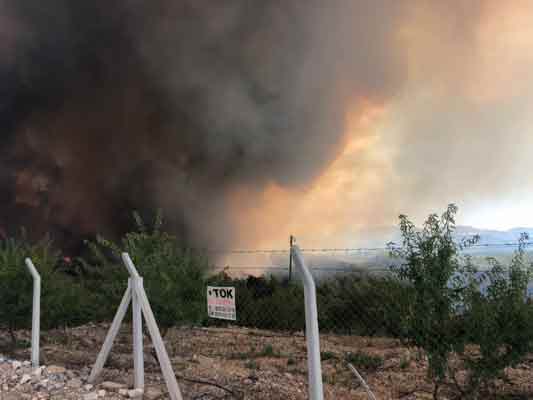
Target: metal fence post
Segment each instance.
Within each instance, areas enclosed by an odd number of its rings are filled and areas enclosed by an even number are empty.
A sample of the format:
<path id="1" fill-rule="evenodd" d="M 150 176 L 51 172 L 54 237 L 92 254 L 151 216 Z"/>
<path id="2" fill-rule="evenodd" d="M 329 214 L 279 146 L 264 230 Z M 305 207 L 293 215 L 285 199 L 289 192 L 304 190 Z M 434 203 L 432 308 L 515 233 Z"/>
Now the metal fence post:
<path id="1" fill-rule="evenodd" d="M 306 327 L 306 332 L 308 359 L 309 393 L 310 400 L 323 400 L 323 387 L 321 365 L 318 320 L 318 316 L 316 294 L 316 287 L 313 277 L 306 264 L 298 246 L 293 245 L 291 251 L 294 257 L 295 264 L 301 273 L 304 286 L 305 307 Z"/>
<path id="2" fill-rule="evenodd" d="M 33 299 L 32 322 L 31 357 L 32 367 L 37 369 L 39 366 L 40 328 L 40 306 L 41 284 L 41 278 L 30 258 L 26 258 L 25 261 L 26 266 L 33 278 Z"/>

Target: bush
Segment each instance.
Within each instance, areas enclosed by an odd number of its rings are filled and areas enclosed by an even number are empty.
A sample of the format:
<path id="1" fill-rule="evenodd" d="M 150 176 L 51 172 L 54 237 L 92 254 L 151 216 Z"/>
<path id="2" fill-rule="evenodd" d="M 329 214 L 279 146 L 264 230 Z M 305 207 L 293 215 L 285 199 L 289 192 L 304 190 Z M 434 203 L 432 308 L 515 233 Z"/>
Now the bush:
<path id="1" fill-rule="evenodd" d="M 406 281 L 412 289 L 411 301 L 406 313 L 402 317 L 406 336 L 411 345 L 421 348 L 427 353 L 429 364 L 428 375 L 435 383 L 434 398 L 437 398 L 439 387 L 445 380 L 448 370 L 448 360 L 450 353 L 464 344 L 464 336 L 457 311 L 462 303 L 462 294 L 465 289 L 454 279 L 461 271 L 459 247 L 454 240 L 456 206 L 451 204 L 441 217 L 434 214 L 430 215 L 419 232 L 404 214 L 400 216 L 400 228 L 402 235 L 402 248 L 391 247 L 391 254 L 400 259 L 402 263 L 392 269 L 400 279 Z"/>
<path id="2" fill-rule="evenodd" d="M 369 371 L 374 371 L 378 369 L 382 366 L 384 361 L 382 357 L 370 355 L 363 352 L 356 352 L 354 353 L 346 353 L 345 358 L 346 362 L 350 363 L 358 369 L 361 369 Z"/>
<path id="3" fill-rule="evenodd" d="M 519 248 L 508 269 L 492 258 L 488 270 L 481 273 L 468 256 L 460 257 L 460 250 L 476 242 L 478 238 L 470 238 L 459 244 L 454 240 L 456 206 L 450 205 L 442 216 L 431 215 L 419 232 L 405 216 L 400 216 L 400 227 L 403 239 L 402 248 L 391 247 L 392 254 L 401 260 L 401 265 L 394 268 L 396 275 L 408 283 L 412 291 L 406 313 L 402 317 L 408 342 L 426 352 L 429 362 L 428 375 L 435 383 L 433 398 L 437 398 L 439 388 L 450 377 L 464 398 L 475 398 L 483 393 L 479 387 L 487 387 L 492 380 L 503 376 L 505 368 L 519 364 L 533 348 L 533 310 L 526 300 L 527 285 L 533 276 L 533 266 L 526 259 L 525 246 L 528 239 L 524 234 L 519 243 Z M 455 372 L 448 361 L 451 353 L 457 354 L 467 373 L 466 389 L 461 388 L 455 378 Z M 484 294 L 480 288 L 483 283 L 488 285 Z"/>
<path id="4" fill-rule="evenodd" d="M 28 241 L 23 230 L 19 238 L 10 238 L 0 241 L 0 305 L 0 322 L 8 328 L 14 344 L 16 340 L 14 333 L 15 329 L 29 328 L 31 324 L 33 283 L 32 278 L 25 265 L 25 257 L 31 258 L 41 277 L 41 325 L 43 329 L 52 328 L 78 322 L 85 322 L 91 317 L 87 301 L 88 297 L 81 284 L 75 282 L 73 278 L 64 273 L 57 268 L 61 253 L 53 249 L 52 241 L 47 237 L 33 244 Z"/>
<path id="5" fill-rule="evenodd" d="M 32 279 L 25 267 L 24 260 L 30 254 L 30 249 L 24 240 L 10 238 L 0 241 L 0 323 L 6 327 L 11 334 L 13 344 L 17 343 L 13 330 L 28 327 L 31 322 Z"/>
<path id="6" fill-rule="evenodd" d="M 120 292 L 113 283 L 118 279 L 122 282 L 126 282 L 127 274 L 124 267 L 118 266 L 116 261 L 112 267 L 104 252 L 111 253 L 115 260 L 119 262 L 122 251 L 129 253 L 140 274 L 144 279 L 144 286 L 153 310 L 160 325 L 165 328 L 181 323 L 199 323 L 204 319 L 206 304 L 205 276 L 208 268 L 207 258 L 196 255 L 186 249 L 182 248 L 175 237 L 161 231 L 162 220 L 161 213 L 157 214 L 152 229 L 147 229 L 139 215 L 134 213 L 137 231 L 126 234 L 120 244 L 114 243 L 99 236 L 96 242 L 91 245 L 92 253 L 105 267 L 99 274 L 105 274 L 109 272 L 112 277 L 108 284 L 114 291 L 115 295 Z"/>
<path id="7" fill-rule="evenodd" d="M 319 320 L 320 327 L 323 331 L 370 336 L 379 335 L 398 337 L 402 335 L 401 317 L 405 310 L 410 293 L 407 287 L 396 279 L 388 277 L 354 276 L 345 276 L 325 281 L 317 286 L 317 296 Z"/>
<path id="8" fill-rule="evenodd" d="M 482 275 L 481 282 L 488 284 L 486 293 L 482 294 L 477 284 L 471 285 L 472 290 L 468 291 L 465 300 L 464 321 L 469 343 L 475 345 L 478 350 L 474 352 L 463 351 L 462 355 L 468 372 L 468 385 L 465 395 L 474 398 L 479 391 L 480 386 L 487 387 L 492 380 L 503 376 L 504 368 L 513 367 L 524 360 L 527 354 L 533 350 L 533 309 L 526 301 L 528 283 L 531 279 L 533 268 L 526 258 L 525 247 L 528 240 L 527 235 L 522 235 L 518 250 L 512 260 L 510 266 L 506 268 L 492 258 L 490 270 Z M 476 281 L 471 277 L 472 282 Z"/>
<path id="9" fill-rule="evenodd" d="M 297 283 L 282 282 L 275 277 L 250 277 L 242 279 L 234 279 L 223 273 L 209 279 L 207 284 L 217 286 L 232 286 L 236 288 L 236 298 L 237 318 L 236 325 L 263 329 L 269 329 L 289 331 L 299 331 L 304 329 L 305 323 L 303 288 Z M 227 322 L 206 318 L 204 322 L 209 325 L 222 325 Z"/>

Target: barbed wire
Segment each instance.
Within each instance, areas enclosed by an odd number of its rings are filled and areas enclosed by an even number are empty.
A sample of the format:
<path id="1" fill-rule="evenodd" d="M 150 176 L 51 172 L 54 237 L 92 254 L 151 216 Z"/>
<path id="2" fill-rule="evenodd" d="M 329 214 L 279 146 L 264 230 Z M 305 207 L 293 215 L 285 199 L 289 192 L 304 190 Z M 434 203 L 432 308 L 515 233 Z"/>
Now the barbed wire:
<path id="1" fill-rule="evenodd" d="M 363 274 L 386 273 L 390 273 L 392 268 L 381 267 L 367 267 L 353 266 L 353 268 L 324 267 L 308 267 L 313 272 L 322 272 L 344 274 Z M 286 267 L 258 266 L 240 266 L 236 267 L 226 266 L 212 266 L 213 270 L 221 272 L 224 271 L 230 272 L 241 271 L 258 271 L 265 272 L 280 271 L 289 272 L 290 268 Z"/>
<path id="2" fill-rule="evenodd" d="M 386 272 L 390 272 L 390 268 L 383 267 L 383 265 L 366 265 L 362 266 L 353 264 L 342 267 L 335 266 L 327 267 L 318 266 L 314 267 L 310 267 L 311 270 L 316 271 L 351 273 Z M 306 248 L 300 250 L 304 253 L 355 253 L 387 251 L 401 248 L 392 244 L 388 247 L 365 247 L 343 248 Z M 214 265 L 212 270 L 221 271 L 225 270 L 232 271 L 290 271 L 289 266 L 269 265 L 239 265 L 235 266 L 229 265 L 224 266 L 220 265 Z M 209 250 L 203 249 L 204 253 L 215 254 L 280 254 L 289 255 L 289 249 L 230 249 L 226 250 L 220 249 L 215 249 Z M 518 247 L 520 243 L 508 242 L 502 242 L 498 243 L 479 243 L 471 245 L 461 251 L 467 253 L 469 249 L 482 248 L 501 248 Z M 525 246 L 533 246 L 533 241 L 524 243 Z"/>
<path id="3" fill-rule="evenodd" d="M 365 247 L 343 248 L 305 248 L 301 249 L 301 252 L 306 253 L 338 253 L 345 252 L 343 253 L 356 252 L 367 252 L 388 251 L 392 249 L 398 249 L 402 247 L 394 243 L 387 247 Z M 289 255 L 290 249 L 211 249 L 202 249 L 201 252 L 208 254 L 285 254 Z M 479 243 L 468 246 L 466 250 L 470 248 L 505 247 L 518 247 L 520 243 L 508 242 L 503 242 L 501 243 Z M 523 243 L 526 246 L 533 246 L 533 241 Z"/>

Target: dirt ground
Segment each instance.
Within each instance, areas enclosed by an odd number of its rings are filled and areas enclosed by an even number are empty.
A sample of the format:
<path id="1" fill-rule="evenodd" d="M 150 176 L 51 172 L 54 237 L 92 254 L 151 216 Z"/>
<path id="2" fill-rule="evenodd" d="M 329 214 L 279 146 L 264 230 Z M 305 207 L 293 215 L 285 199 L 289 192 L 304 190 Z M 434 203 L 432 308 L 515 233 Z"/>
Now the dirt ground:
<path id="1" fill-rule="evenodd" d="M 306 342 L 302 333 L 288 334 L 240 328 L 173 328 L 165 333 L 166 346 L 185 399 L 307 399 L 307 375 Z M 378 399 L 431 399 L 432 385 L 425 380 L 427 362 L 419 352 L 408 349 L 394 339 L 331 335 L 321 335 L 321 343 L 325 398 L 330 400 L 367 399 L 367 394 L 347 366 L 347 360 L 351 360 L 364 378 Z M 87 372 L 95 360 L 108 328 L 106 324 L 93 324 L 63 331 L 42 332 L 42 364 L 63 366 L 70 370 Z M 128 326 L 124 326 L 114 346 L 100 382 L 109 381 L 123 383 L 132 387 L 132 358 L 131 331 Z M 533 359 L 513 369 L 507 370 L 508 382 L 496 382 L 496 393 L 493 399 L 533 399 Z M 145 336 L 145 363 L 147 384 L 164 390 L 164 385 L 149 338 Z M 21 348 L 10 354 L 5 351 L 9 339 L 6 332 L 0 332 L 0 354 L 22 361 L 29 359 L 29 347 Z M 29 332 L 17 332 L 18 339 L 22 344 L 29 342 Z M 444 391 L 442 398 L 453 399 L 453 393 Z"/>

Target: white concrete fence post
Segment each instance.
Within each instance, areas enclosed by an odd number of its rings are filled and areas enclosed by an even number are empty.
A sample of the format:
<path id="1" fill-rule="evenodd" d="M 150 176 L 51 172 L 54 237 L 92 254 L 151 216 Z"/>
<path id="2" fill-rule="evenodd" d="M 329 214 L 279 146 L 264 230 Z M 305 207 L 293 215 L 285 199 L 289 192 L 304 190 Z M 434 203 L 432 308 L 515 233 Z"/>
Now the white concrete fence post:
<path id="1" fill-rule="evenodd" d="M 89 377 L 89 382 L 94 382 L 102 371 L 129 305 L 132 301 L 133 327 L 134 388 L 144 390 L 144 365 L 142 319 L 143 315 L 153 343 L 162 372 L 171 400 L 183 400 L 171 363 L 158 327 L 143 286 L 143 279 L 138 273 L 128 253 L 122 253 L 122 259 L 129 273 L 128 287 L 113 321 L 100 352 Z"/>
<path id="2" fill-rule="evenodd" d="M 40 307 L 41 285 L 41 278 L 30 258 L 25 258 L 25 264 L 33 279 L 33 291 L 32 328 L 31 351 L 31 360 L 33 368 L 39 368 L 40 335 Z"/>
<path id="3" fill-rule="evenodd" d="M 297 268 L 301 274 L 304 287 L 306 328 L 306 332 L 308 359 L 309 400 L 323 400 L 323 386 L 321 366 L 317 303 L 315 282 L 298 246 L 294 245 L 290 248 Z"/>
<path id="4" fill-rule="evenodd" d="M 144 363 L 142 317 L 142 312 L 139 299 L 139 293 L 142 287 L 142 279 L 138 273 L 131 259 L 128 254 L 124 253 L 122 256 L 123 261 L 131 277 L 132 293 L 132 313 L 133 335 L 134 369 L 134 388 L 144 390 Z"/>

